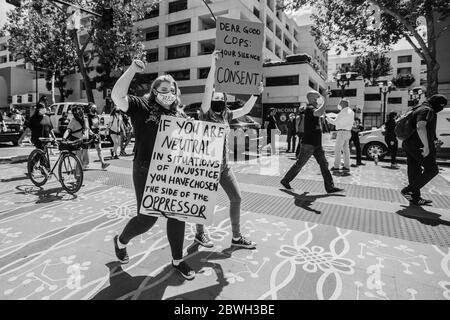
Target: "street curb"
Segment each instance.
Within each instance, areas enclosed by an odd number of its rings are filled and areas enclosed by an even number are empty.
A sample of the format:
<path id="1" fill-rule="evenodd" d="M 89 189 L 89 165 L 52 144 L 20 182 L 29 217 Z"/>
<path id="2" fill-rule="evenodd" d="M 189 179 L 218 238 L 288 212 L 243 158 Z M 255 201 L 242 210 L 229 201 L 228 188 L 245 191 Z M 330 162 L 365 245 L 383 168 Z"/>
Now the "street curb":
<path id="1" fill-rule="evenodd" d="M 8 157 L 0 158 L 0 164 L 9 163 L 22 163 L 27 161 L 28 157 L 28 155 L 22 155 L 20 156 Z"/>

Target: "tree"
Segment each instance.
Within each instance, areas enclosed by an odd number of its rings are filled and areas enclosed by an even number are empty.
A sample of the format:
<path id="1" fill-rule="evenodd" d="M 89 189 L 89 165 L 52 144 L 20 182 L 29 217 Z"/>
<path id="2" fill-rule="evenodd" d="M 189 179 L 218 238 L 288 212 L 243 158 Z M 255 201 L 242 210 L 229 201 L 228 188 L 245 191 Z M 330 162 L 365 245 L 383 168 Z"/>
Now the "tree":
<path id="1" fill-rule="evenodd" d="M 398 74 L 398 75 L 392 78 L 392 82 L 396 87 L 403 88 L 411 86 L 415 81 L 415 79 L 413 75 L 411 74 Z"/>
<path id="2" fill-rule="evenodd" d="M 124 67 L 130 64 L 133 58 L 139 58 L 143 59 L 144 47 L 140 41 L 142 37 L 141 29 L 135 27 L 134 23 L 142 18 L 155 7 L 156 1 L 125 0 L 66 0 L 66 1 L 82 8 L 101 15 L 105 7 L 112 7 L 112 20 L 108 23 L 104 23 L 106 19 L 94 15 L 82 18 L 92 21 L 88 23 L 83 23 L 82 29 L 87 32 L 82 37 L 79 29 L 67 30 L 67 24 L 70 13 L 76 7 L 60 6 L 50 1 L 36 0 L 23 0 L 21 8 L 16 8 L 9 13 L 10 19 L 7 30 L 12 31 L 18 28 L 14 25 L 31 24 L 38 31 L 51 21 L 55 27 L 47 32 L 47 37 L 58 36 L 57 30 L 65 30 L 64 39 L 70 43 L 61 51 L 56 51 L 52 43 L 42 41 L 43 34 L 38 32 L 34 33 L 30 32 L 24 26 L 20 32 L 11 33 L 10 50 L 19 53 L 25 53 L 26 60 L 31 62 L 35 59 L 47 59 L 49 53 L 53 53 L 53 57 L 70 53 L 71 57 L 75 56 L 75 68 L 82 76 L 88 101 L 94 102 L 93 90 L 98 86 L 99 90 L 110 87 L 121 74 Z M 58 75 L 63 76 L 66 68 L 58 65 Z M 26 47 L 41 49 L 27 51 Z M 65 78 L 61 78 L 57 83 L 63 84 Z M 49 52 L 43 51 L 41 47 L 46 47 Z M 99 68 L 94 68 L 93 64 L 97 64 Z M 55 19 L 49 12 L 55 14 Z M 28 44 L 21 46 L 20 42 Z M 39 15 L 39 19 L 34 18 Z M 92 73 L 95 69 L 97 73 Z"/>
<path id="3" fill-rule="evenodd" d="M 333 47 L 343 50 L 348 50 L 352 52 L 361 52 L 369 48 L 388 49 L 402 38 L 406 39 L 416 52 L 425 62 L 427 66 L 427 96 L 434 95 L 438 90 L 438 75 L 440 66 L 436 58 L 436 42 L 443 33 L 448 31 L 448 26 L 437 32 L 435 28 L 436 21 L 445 21 L 450 15 L 450 0 L 417 0 L 403 1 L 381 0 L 284 0 L 278 3 L 282 7 L 296 10 L 305 5 L 313 5 L 317 11 L 312 17 L 314 24 L 312 28 L 312 34 L 318 39 L 323 40 L 325 49 Z M 379 28 L 370 28 L 368 22 L 372 14 L 369 9 L 374 4 L 381 9 Z M 420 32 L 417 25 L 418 20 L 424 21 L 428 31 L 424 37 Z"/>
<path id="4" fill-rule="evenodd" d="M 356 72 L 360 75 L 365 79 L 370 80 L 371 84 L 375 84 L 378 78 L 389 75 L 392 71 L 392 67 L 390 62 L 390 58 L 385 56 L 383 53 L 374 52 L 370 52 L 362 56 L 359 56 L 356 58 L 351 71 Z"/>
<path id="5" fill-rule="evenodd" d="M 12 55 L 16 57 L 23 57 L 25 61 L 31 63 L 36 69 L 46 71 L 46 78 L 50 79 L 54 73 L 56 77 L 55 84 L 59 91 L 62 101 L 74 90 L 66 88 L 66 83 L 64 79 L 67 75 L 74 73 L 77 63 L 77 57 L 73 46 L 71 37 L 66 27 L 64 17 L 62 17 L 59 9 L 51 6 L 41 8 L 37 6 L 39 3 L 35 1 L 22 1 L 21 6 L 14 9 L 8 15 L 8 20 L 3 29 L 9 34 L 8 47 Z M 46 87 L 51 91 L 51 85 Z"/>

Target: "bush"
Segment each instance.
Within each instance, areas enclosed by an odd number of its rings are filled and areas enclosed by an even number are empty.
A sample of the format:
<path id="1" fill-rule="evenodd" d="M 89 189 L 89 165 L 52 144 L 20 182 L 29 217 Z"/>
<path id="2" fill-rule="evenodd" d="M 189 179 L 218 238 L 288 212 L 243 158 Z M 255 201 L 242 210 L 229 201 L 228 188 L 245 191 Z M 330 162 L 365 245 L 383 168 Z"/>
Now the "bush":
<path id="1" fill-rule="evenodd" d="M 392 82 L 396 87 L 403 88 L 411 86 L 415 81 L 415 79 L 413 75 L 411 74 L 400 74 L 398 75 L 392 79 Z"/>

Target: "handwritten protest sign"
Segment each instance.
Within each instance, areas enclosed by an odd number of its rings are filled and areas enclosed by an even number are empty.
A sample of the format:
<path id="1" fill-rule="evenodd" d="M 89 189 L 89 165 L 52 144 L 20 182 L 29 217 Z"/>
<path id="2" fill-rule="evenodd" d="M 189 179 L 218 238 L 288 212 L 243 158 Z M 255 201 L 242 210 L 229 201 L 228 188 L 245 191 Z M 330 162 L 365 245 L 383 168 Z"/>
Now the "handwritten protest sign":
<path id="1" fill-rule="evenodd" d="M 231 19 L 222 17 L 218 17 L 217 21 L 216 36 L 216 49 L 222 53 L 222 57 L 217 62 L 215 78 L 215 85 L 216 91 L 238 94 L 259 94 L 258 87 L 262 80 L 263 68 L 263 64 L 262 47 L 264 39 L 264 27 L 262 23 Z"/>
<path id="2" fill-rule="evenodd" d="M 225 128 L 222 124 L 190 120 L 162 115 L 158 131 L 141 206 L 141 213 L 158 217 L 174 218 L 183 221 L 208 225 L 212 224 L 216 198 L 219 182 L 222 159 Z"/>

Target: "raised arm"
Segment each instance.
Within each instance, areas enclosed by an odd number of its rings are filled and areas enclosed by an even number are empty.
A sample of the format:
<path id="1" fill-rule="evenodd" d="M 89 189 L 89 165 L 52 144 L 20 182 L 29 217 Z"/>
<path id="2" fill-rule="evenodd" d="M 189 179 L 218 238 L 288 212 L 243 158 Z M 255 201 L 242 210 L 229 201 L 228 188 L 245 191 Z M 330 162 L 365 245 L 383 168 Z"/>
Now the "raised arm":
<path id="1" fill-rule="evenodd" d="M 315 110 L 314 112 L 314 116 L 316 117 L 320 117 L 325 114 L 326 109 L 325 100 L 321 100 L 323 101 L 320 107 Z"/>
<path id="2" fill-rule="evenodd" d="M 232 119 L 235 119 L 240 117 L 249 113 L 255 104 L 258 97 L 259 96 L 256 96 L 252 95 L 249 100 L 245 103 L 243 107 L 232 111 Z M 263 82 L 261 82 L 259 88 L 259 92 L 261 95 L 264 89 Z"/>
<path id="3" fill-rule="evenodd" d="M 117 81 L 113 88 L 111 95 L 112 99 L 119 109 L 125 112 L 127 111 L 129 106 L 128 104 L 128 100 L 127 96 L 129 87 L 132 80 L 137 72 L 143 72 L 145 69 L 145 65 L 142 61 L 138 60 L 134 60 L 130 66 L 125 72 Z"/>
<path id="4" fill-rule="evenodd" d="M 214 91 L 214 80 L 216 68 L 216 62 L 219 58 L 220 52 L 219 50 L 216 50 L 212 53 L 211 58 L 211 65 L 209 73 L 206 81 L 205 88 L 204 96 L 203 97 L 201 107 L 202 112 L 205 114 L 209 111 L 211 103 L 213 91 Z"/>

